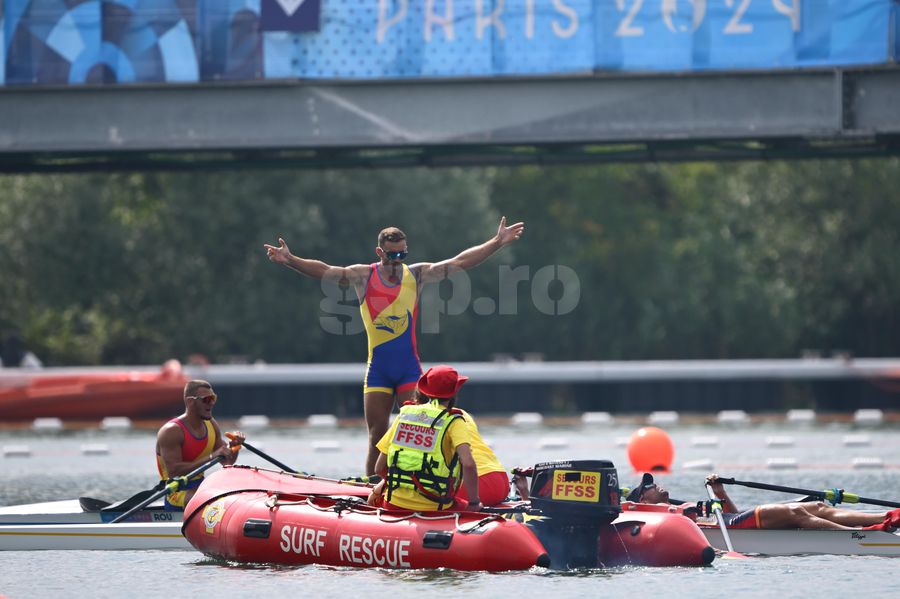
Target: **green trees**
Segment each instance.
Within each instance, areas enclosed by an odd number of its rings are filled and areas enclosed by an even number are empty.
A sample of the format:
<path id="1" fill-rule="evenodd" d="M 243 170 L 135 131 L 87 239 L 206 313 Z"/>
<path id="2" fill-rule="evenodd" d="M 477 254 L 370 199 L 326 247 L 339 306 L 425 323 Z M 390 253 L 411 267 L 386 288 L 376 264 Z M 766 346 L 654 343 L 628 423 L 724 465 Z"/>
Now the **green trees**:
<path id="1" fill-rule="evenodd" d="M 410 262 L 442 260 L 493 235 L 500 215 L 527 222 L 525 237 L 470 273 L 471 295 L 456 315 L 438 314 L 438 334 L 420 333 L 419 346 L 423 360 L 481 360 L 497 353 L 541 352 L 548 359 L 608 359 L 793 357 L 808 348 L 848 350 L 857 355 L 898 355 L 900 290 L 900 200 L 893 192 L 900 182 L 900 161 L 884 159 L 861 161 L 632 165 L 464 170 L 328 171 L 244 171 L 224 173 L 19 176 L 0 178 L 0 331 L 18 329 L 47 364 L 139 364 L 202 353 L 219 362 L 235 356 L 276 362 L 365 360 L 364 336 L 333 333 L 334 329 L 353 330 L 352 292 L 326 287 L 268 262 L 261 246 L 284 236 L 294 253 L 338 264 L 371 262 L 378 230 L 396 224 L 409 234 Z M 573 310 L 553 315 L 553 302 L 572 292 L 571 284 L 541 280 L 555 264 L 576 274 L 579 302 Z M 456 288 L 444 282 L 434 290 L 440 307 Z"/>
<path id="2" fill-rule="evenodd" d="M 613 359 L 794 357 L 807 348 L 848 350 L 857 355 L 897 355 L 897 310 L 900 279 L 898 233 L 900 199 L 891 192 L 900 176 L 900 161 L 888 160 L 628 166 L 543 169 L 528 168 L 502 173 L 493 198 L 517 198 L 527 220 L 542 222 L 542 229 L 529 229 L 529 242 L 521 247 L 524 261 L 555 259 L 576 269 L 587 292 L 573 319 L 556 319 L 554 327 L 566 342 L 555 348 L 560 356 Z"/>

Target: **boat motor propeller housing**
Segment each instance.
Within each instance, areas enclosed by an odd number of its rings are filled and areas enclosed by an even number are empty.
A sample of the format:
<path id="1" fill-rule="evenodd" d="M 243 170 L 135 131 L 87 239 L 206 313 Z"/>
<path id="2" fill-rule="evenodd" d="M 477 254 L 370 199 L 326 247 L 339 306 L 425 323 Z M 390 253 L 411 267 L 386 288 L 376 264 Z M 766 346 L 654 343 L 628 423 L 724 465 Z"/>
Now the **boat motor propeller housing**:
<path id="1" fill-rule="evenodd" d="M 615 520 L 621 512 L 618 477 L 614 463 L 606 460 L 571 460 L 540 463 L 534 466 L 530 491 L 531 506 L 540 513 L 541 518 L 530 520 L 529 524 L 550 555 L 552 569 L 563 569 L 597 566 L 597 541 L 600 529 Z"/>

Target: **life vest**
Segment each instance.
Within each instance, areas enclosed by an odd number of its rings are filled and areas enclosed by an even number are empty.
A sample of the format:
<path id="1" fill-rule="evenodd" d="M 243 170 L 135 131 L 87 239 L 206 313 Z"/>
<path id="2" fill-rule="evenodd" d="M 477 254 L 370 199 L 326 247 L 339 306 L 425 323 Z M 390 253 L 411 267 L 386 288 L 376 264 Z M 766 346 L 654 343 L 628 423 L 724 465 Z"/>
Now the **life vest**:
<path id="1" fill-rule="evenodd" d="M 387 454 L 388 467 L 387 482 L 387 501 L 390 502 L 393 490 L 401 487 L 414 490 L 427 499 L 438 504 L 438 510 L 443 509 L 445 505 L 452 505 L 454 496 L 461 483 L 459 459 L 455 451 L 448 464 L 442 449 L 444 437 L 451 423 L 462 416 L 455 410 L 449 410 L 434 400 L 429 403 L 402 406 L 399 412 L 397 426 Z"/>

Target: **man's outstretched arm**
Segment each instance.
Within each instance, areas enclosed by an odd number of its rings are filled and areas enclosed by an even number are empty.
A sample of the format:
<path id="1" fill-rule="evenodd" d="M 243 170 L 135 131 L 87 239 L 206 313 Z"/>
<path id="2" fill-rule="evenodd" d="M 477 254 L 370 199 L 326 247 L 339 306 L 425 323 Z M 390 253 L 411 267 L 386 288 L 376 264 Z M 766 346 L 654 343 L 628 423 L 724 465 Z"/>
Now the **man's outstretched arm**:
<path id="1" fill-rule="evenodd" d="M 452 258 L 435 263 L 423 263 L 415 265 L 411 268 L 421 268 L 421 281 L 426 282 L 440 280 L 459 270 L 466 270 L 476 266 L 504 247 L 519 239 L 523 233 L 525 227 L 524 222 L 519 222 L 509 226 L 506 225 L 506 217 L 502 216 L 497 235 L 480 245 L 469 248 Z"/>
<path id="2" fill-rule="evenodd" d="M 368 266 L 364 265 L 340 266 L 333 266 L 319 260 L 306 259 L 292 254 L 284 239 L 278 238 L 278 247 L 268 244 L 264 244 L 269 260 L 275 263 L 284 265 L 306 276 L 319 279 L 327 278 L 337 281 L 346 280 L 350 282 L 356 282 L 367 273 Z"/>

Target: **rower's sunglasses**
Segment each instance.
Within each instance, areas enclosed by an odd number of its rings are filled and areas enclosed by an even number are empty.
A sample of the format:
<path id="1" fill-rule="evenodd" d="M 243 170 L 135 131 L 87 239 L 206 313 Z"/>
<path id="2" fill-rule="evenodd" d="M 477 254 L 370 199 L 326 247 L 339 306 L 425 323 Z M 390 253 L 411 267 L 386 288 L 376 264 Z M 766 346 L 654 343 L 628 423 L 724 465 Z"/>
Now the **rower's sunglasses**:
<path id="1" fill-rule="evenodd" d="M 212 394 L 204 397 L 198 396 L 190 396 L 189 399 L 194 399 L 199 400 L 208 405 L 214 405 L 217 400 L 217 394 Z"/>
<path id="2" fill-rule="evenodd" d="M 404 260 L 408 255 L 408 251 L 391 251 L 383 250 L 384 256 L 391 260 Z"/>

